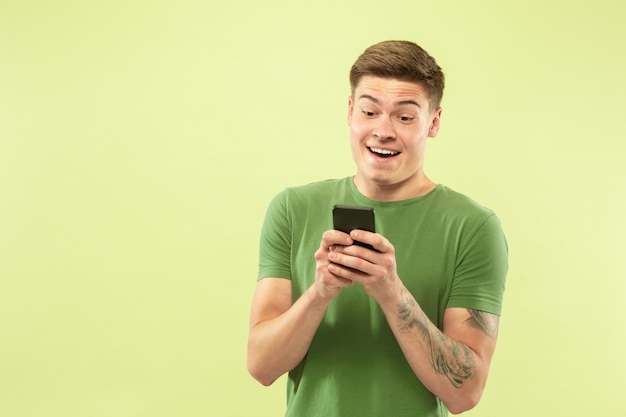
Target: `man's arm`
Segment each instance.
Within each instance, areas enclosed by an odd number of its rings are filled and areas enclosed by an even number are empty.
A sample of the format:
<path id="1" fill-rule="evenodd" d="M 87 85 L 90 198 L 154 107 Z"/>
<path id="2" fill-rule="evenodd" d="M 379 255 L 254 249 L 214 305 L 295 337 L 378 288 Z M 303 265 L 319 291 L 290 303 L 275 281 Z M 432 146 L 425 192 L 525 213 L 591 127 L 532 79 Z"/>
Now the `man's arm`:
<path id="1" fill-rule="evenodd" d="M 336 231 L 327 231 L 323 236 L 320 246 L 314 255 L 316 261 L 315 282 L 292 304 L 291 280 L 279 278 L 265 278 L 258 281 L 251 308 L 249 336 L 248 341 L 248 369 L 251 375 L 264 385 L 270 385 L 279 377 L 297 366 L 307 353 L 316 331 L 332 299 L 340 293 L 341 288 L 352 285 L 352 281 L 333 276 L 328 270 L 330 248 L 334 245 L 351 245 L 352 241 L 347 234 Z"/>
<path id="2" fill-rule="evenodd" d="M 316 331 L 323 317 L 331 298 L 324 299 L 317 294 L 314 287 L 310 287 L 292 306 L 291 280 L 276 278 L 266 278 L 258 281 L 251 309 L 248 345 L 248 370 L 253 377 L 266 386 L 272 384 L 278 377 L 292 369 L 304 358 Z"/>
<path id="3" fill-rule="evenodd" d="M 408 290 L 404 287 L 395 302 L 383 307 L 388 321 L 396 337 L 411 368 L 426 387 L 443 401 L 451 412 L 456 414 L 473 408 L 481 398 L 486 382 L 491 361 L 496 344 L 499 316 L 475 310 L 460 308 L 447 308 L 444 314 L 443 333 L 427 317 Z"/>
<path id="4" fill-rule="evenodd" d="M 409 291 L 405 288 L 396 270 L 395 247 L 381 235 L 362 231 L 352 231 L 351 238 L 373 245 L 376 251 L 356 246 L 339 247 L 328 255 L 331 263 L 328 268 L 334 275 L 362 284 L 367 294 L 379 303 L 396 338 L 411 368 L 423 384 L 435 395 L 440 398 L 453 414 L 469 410 L 477 404 L 483 392 L 495 347 L 498 327 L 498 317 L 491 314 L 460 308 L 448 308 L 444 313 L 442 333 L 428 318 Z"/>

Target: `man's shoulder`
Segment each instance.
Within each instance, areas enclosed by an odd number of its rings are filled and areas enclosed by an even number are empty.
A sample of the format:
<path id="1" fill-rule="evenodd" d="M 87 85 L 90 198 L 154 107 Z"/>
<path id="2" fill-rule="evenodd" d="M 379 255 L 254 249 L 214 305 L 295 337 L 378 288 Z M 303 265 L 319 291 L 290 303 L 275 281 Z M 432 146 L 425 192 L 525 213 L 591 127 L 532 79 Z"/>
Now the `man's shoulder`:
<path id="1" fill-rule="evenodd" d="M 329 179 L 296 186 L 288 187 L 283 191 L 287 198 L 302 200 L 313 200 L 323 198 L 329 199 L 327 198 L 347 189 L 349 186 L 349 178 L 342 178 L 340 179 Z"/>
<path id="2" fill-rule="evenodd" d="M 437 187 L 437 203 L 451 211 L 457 211 L 466 215 L 475 215 L 481 217 L 486 216 L 490 216 L 494 214 L 492 210 L 486 207 L 467 195 L 452 189 L 442 184 Z"/>
<path id="3" fill-rule="evenodd" d="M 310 193 L 318 191 L 323 191 L 335 189 L 339 187 L 344 187 L 349 179 L 348 177 L 344 178 L 334 179 L 329 179 L 317 181 L 309 183 L 296 186 L 288 187 L 287 189 L 295 192 L 304 193 Z"/>

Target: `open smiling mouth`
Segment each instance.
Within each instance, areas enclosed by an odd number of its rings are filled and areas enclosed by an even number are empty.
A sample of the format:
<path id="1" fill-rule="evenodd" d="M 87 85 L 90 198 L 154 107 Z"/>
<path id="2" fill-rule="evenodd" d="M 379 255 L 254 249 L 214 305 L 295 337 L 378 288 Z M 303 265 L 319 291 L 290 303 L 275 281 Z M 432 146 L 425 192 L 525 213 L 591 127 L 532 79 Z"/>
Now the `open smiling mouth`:
<path id="1" fill-rule="evenodd" d="M 372 147 L 368 147 L 369 151 L 374 154 L 378 156 L 383 158 L 387 158 L 395 156 L 401 153 L 399 152 L 395 152 L 390 150 Z"/>

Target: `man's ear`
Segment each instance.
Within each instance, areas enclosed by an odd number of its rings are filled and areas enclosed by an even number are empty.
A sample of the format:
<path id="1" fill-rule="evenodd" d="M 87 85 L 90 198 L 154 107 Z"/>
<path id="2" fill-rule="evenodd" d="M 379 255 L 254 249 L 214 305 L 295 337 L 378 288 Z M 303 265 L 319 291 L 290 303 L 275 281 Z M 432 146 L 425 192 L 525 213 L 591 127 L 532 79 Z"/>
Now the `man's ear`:
<path id="1" fill-rule="evenodd" d="M 351 95 L 350 95 L 348 99 L 348 108 L 347 121 L 349 126 L 351 126 L 353 109 L 353 99 Z"/>
<path id="2" fill-rule="evenodd" d="M 442 109 L 440 106 L 434 113 L 432 117 L 431 124 L 429 130 L 429 134 L 428 136 L 433 138 L 437 136 L 438 132 L 439 132 Z"/>

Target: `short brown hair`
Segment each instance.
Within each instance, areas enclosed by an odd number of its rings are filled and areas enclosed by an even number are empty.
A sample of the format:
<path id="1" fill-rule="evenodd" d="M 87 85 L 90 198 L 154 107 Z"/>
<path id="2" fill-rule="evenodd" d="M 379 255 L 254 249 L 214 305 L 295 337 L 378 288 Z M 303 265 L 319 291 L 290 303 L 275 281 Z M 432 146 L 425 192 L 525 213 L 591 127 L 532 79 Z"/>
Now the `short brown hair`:
<path id="1" fill-rule="evenodd" d="M 417 44 L 409 41 L 385 41 L 369 47 L 361 54 L 352 67 L 350 73 L 350 79 L 352 94 L 363 76 L 367 75 L 385 78 L 391 78 L 403 81 L 414 82 L 423 86 L 426 90 L 432 110 L 439 108 L 443 94 L 445 81 L 443 72 L 433 57 Z"/>

